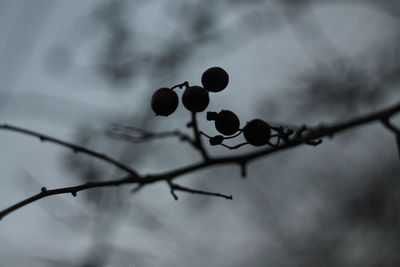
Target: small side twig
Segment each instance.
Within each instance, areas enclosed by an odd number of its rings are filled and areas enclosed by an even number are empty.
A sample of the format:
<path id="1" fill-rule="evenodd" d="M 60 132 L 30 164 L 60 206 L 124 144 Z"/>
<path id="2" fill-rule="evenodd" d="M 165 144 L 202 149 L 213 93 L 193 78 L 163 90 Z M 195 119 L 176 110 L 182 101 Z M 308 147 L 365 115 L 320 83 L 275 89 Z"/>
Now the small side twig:
<path id="1" fill-rule="evenodd" d="M 178 200 L 178 198 L 175 192 L 175 190 L 189 193 L 194 194 L 205 195 L 219 197 L 231 200 L 233 199 L 232 195 L 227 195 L 219 193 L 210 192 L 201 190 L 194 189 L 186 187 L 173 183 L 170 181 L 168 181 L 169 186 L 172 194 L 175 200 Z"/>
<path id="2" fill-rule="evenodd" d="M 167 184 L 169 185 L 170 191 L 171 194 L 176 201 L 179 199 L 175 192 L 175 188 L 173 183 L 169 180 L 167 180 Z"/>

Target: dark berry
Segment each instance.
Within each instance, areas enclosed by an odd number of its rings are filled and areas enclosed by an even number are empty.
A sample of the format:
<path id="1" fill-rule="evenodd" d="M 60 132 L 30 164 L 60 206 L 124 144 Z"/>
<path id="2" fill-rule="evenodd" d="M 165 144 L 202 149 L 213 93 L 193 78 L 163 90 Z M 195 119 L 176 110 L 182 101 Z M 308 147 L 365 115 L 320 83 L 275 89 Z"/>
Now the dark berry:
<path id="1" fill-rule="evenodd" d="M 182 96 L 182 101 L 185 108 L 192 112 L 200 112 L 204 111 L 207 107 L 210 101 L 208 93 L 205 89 L 199 86 L 192 86 L 187 88 L 186 88 Z"/>
<path id="2" fill-rule="evenodd" d="M 227 72 L 223 69 L 219 67 L 212 67 L 203 72 L 201 80 L 203 85 L 206 90 L 212 92 L 219 92 L 226 88 L 228 84 L 229 80 L 229 76 Z"/>
<path id="3" fill-rule="evenodd" d="M 243 129 L 243 131 L 244 137 L 249 144 L 256 146 L 261 146 L 266 144 L 269 142 L 271 135 L 271 130 L 269 125 L 264 121 L 260 119 L 254 119 L 246 124 L 246 125 Z"/>
<path id="4" fill-rule="evenodd" d="M 239 130 L 240 124 L 239 118 L 236 115 L 236 114 L 231 111 L 227 110 L 221 110 L 217 115 L 215 119 L 215 126 L 218 132 L 219 132 L 224 135 L 232 135 L 236 133 Z"/>
<path id="5" fill-rule="evenodd" d="M 212 136 L 209 140 L 210 145 L 214 146 L 216 145 L 220 145 L 223 141 L 224 140 L 223 136 L 219 135 L 213 137 Z"/>
<path id="6" fill-rule="evenodd" d="M 178 105 L 179 99 L 175 91 L 172 90 L 168 88 L 160 88 L 154 93 L 152 97 L 151 104 L 152 110 L 157 114 L 155 115 L 167 116 L 171 114 L 177 109 Z"/>

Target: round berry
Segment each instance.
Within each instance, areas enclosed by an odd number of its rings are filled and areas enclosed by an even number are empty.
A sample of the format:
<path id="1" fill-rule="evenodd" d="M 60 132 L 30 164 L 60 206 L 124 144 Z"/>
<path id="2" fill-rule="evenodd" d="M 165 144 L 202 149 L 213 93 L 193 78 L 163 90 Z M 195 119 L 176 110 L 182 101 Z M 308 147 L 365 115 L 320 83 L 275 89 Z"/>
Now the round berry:
<path id="1" fill-rule="evenodd" d="M 227 87 L 229 80 L 229 76 L 227 72 L 223 69 L 219 67 L 212 67 L 208 69 L 202 74 L 201 80 L 204 87 L 207 91 L 214 92 L 219 92 L 223 90 Z"/>
<path id="2" fill-rule="evenodd" d="M 271 130 L 269 125 L 264 121 L 260 119 L 254 119 L 246 124 L 246 125 L 243 129 L 243 131 L 244 137 L 249 144 L 256 146 L 262 146 L 268 143 L 270 139 L 271 135 Z"/>
<path id="3" fill-rule="evenodd" d="M 176 92 L 168 88 L 159 88 L 153 95 L 151 100 L 151 104 L 152 110 L 157 114 L 155 115 L 167 116 L 171 114 L 177 109 L 179 100 L 177 95 Z"/>
<path id="4" fill-rule="evenodd" d="M 239 130 L 240 124 L 239 118 L 236 115 L 236 114 L 231 111 L 227 110 L 223 110 L 218 113 L 218 114 L 215 120 L 215 126 L 218 132 L 219 132 L 224 135 L 232 135 L 234 134 Z"/>
<path id="5" fill-rule="evenodd" d="M 192 86 L 187 88 L 186 88 L 182 96 L 182 101 L 185 108 L 192 112 L 200 112 L 204 111 L 207 107 L 210 101 L 208 93 L 205 89 L 199 86 Z"/>

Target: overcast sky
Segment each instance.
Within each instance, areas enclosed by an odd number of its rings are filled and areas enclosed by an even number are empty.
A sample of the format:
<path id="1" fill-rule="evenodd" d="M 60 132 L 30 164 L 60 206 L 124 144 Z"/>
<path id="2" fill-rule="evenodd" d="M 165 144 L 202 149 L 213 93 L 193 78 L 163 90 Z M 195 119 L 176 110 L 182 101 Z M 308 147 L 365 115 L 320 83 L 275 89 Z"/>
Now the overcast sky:
<path id="1" fill-rule="evenodd" d="M 39 131 L 67 140 L 74 141 L 77 126 L 89 125 L 97 129 L 121 116 L 152 112 L 138 104 L 148 101 L 148 92 L 159 87 L 168 87 L 187 80 L 193 84 L 200 84 L 201 73 L 210 66 L 223 66 L 230 74 L 230 84 L 227 90 L 211 98 L 210 111 L 225 108 L 235 109 L 244 122 L 258 116 L 263 107 L 255 108 L 264 98 L 276 99 L 280 110 L 286 109 L 285 100 L 277 99 L 281 95 L 290 95 L 296 75 L 334 59 L 338 54 L 356 58 L 363 52 L 396 34 L 395 19 L 377 8 L 365 4 L 347 4 L 342 1 L 323 4 L 317 3 L 304 13 L 303 23 L 317 23 L 325 36 L 298 35 L 300 22 L 292 25 L 281 6 L 272 1 L 249 8 L 240 4 L 225 14 L 221 3 L 220 28 L 235 29 L 226 33 L 239 44 L 228 50 L 218 42 L 200 45 L 190 57 L 184 68 L 167 84 L 159 84 L 147 78 L 139 78 L 126 86 L 129 90 L 117 91 L 95 72 L 100 42 L 105 38 L 101 28 L 90 16 L 101 1 L 0 0 L 0 121 Z M 275 251 L 277 244 L 261 229 L 248 221 L 247 206 L 240 197 L 241 190 L 245 190 L 247 181 L 240 181 L 238 173 L 232 184 L 215 189 L 237 196 L 234 201 L 212 200 L 213 208 L 203 210 L 196 216 L 188 212 L 190 199 L 199 196 L 185 196 L 176 204 L 165 185 L 156 185 L 140 193 L 136 199 L 140 204 L 132 204 L 132 209 L 150 210 L 166 225 L 169 232 L 144 231 L 140 221 L 133 222 L 134 228 L 123 222 L 110 242 L 135 251 L 147 260 L 148 266 L 188 266 L 188 258 L 207 257 L 206 261 L 197 261 L 200 267 L 205 262 L 212 266 L 230 266 L 240 258 L 252 255 L 253 251 L 247 251 L 245 247 L 254 242 L 259 242 Z M 79 197 L 75 199 L 68 195 L 47 198 L 23 208 L 7 216 L 0 224 L 0 266 L 45 266 L 39 259 L 48 258 L 75 262 L 90 245 L 91 236 L 72 231 L 49 215 L 42 206 L 60 197 L 69 205 L 81 209 Z M 50 188 L 76 184 L 77 180 L 63 167 L 62 160 L 66 153 L 65 149 L 17 133 L 5 132 L 1 133 L 0 171 L 0 209 L 4 208 L 39 191 L 41 185 Z M 184 27 L 170 18 L 175 5 L 168 10 L 164 1 L 152 1 L 142 4 L 139 10 L 126 10 L 125 23 L 141 30 L 137 34 L 145 40 L 158 40 L 155 44 L 142 42 L 152 54 L 173 33 Z M 305 228 L 313 219 L 313 211 L 319 207 L 309 194 L 310 201 L 300 202 L 295 195 L 289 202 L 299 204 L 286 214 L 291 221 L 296 219 L 295 229 Z M 257 35 L 250 35 L 238 19 L 255 9 L 259 9 L 263 30 Z M 168 121 L 157 118 L 154 127 L 184 127 L 188 116 L 181 106 L 175 119 Z M 271 177 L 271 187 L 289 191 L 306 185 L 292 185 L 294 177 L 279 179 Z M 156 165 L 149 156 L 137 168 L 146 174 L 169 167 L 170 161 Z M 311 150 L 302 151 L 304 160 L 290 165 L 292 169 L 317 159 Z M 178 246 L 188 246 L 186 251 L 168 243 L 182 233 L 185 237 Z M 196 156 L 182 159 L 175 155 L 170 158 L 179 166 L 196 159 Z M 281 114 L 271 120 L 290 120 L 293 113 Z M 320 155 L 336 147 L 331 143 L 327 143 Z M 269 200 L 279 202 L 278 192 L 272 192 Z M 123 196 L 130 197 L 129 188 L 120 188 Z M 257 168 L 253 169 L 252 181 L 257 184 Z M 219 171 L 204 173 L 205 177 L 218 176 Z M 277 26 L 269 20 L 272 13 L 277 17 Z M 323 168 L 330 159 L 325 157 L 319 167 Z M 209 231 L 215 235 L 202 238 L 205 231 Z M 276 173 L 287 174 L 287 170 L 277 168 Z M 125 146 L 119 142 L 115 149 L 107 152 L 116 153 L 117 146 Z M 217 249 L 207 248 L 207 242 L 214 245 Z M 322 115 L 321 121 L 333 117 Z M 297 99 L 288 97 L 288 104 Z M 175 150 L 188 153 L 183 147 Z M 198 240 L 201 246 L 191 245 Z M 281 226 L 292 229 L 290 224 Z M 272 168 L 273 163 L 264 163 Z M 129 12 L 136 13 L 131 18 Z M 99 145 L 100 152 L 105 148 Z"/>

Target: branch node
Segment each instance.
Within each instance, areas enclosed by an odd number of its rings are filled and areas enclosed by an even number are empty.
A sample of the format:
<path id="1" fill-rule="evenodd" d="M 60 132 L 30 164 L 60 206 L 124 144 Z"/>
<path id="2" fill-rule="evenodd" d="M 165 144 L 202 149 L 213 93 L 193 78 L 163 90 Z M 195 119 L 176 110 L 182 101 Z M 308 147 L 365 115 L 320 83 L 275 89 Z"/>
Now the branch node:
<path id="1" fill-rule="evenodd" d="M 170 188 L 170 192 L 173 197 L 175 200 L 175 201 L 179 201 L 177 200 L 179 199 L 175 192 L 175 187 L 173 183 L 169 180 L 167 180 L 167 183 Z"/>

